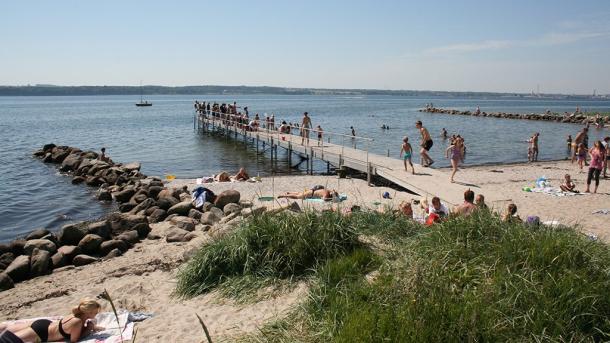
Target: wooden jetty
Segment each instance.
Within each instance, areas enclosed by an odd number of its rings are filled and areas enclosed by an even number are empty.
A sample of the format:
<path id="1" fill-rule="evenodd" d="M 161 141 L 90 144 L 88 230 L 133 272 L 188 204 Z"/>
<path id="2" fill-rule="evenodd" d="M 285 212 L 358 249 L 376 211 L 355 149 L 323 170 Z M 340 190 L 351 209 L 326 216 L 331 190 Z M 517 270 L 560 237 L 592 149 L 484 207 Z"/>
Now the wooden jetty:
<path id="1" fill-rule="evenodd" d="M 272 159 L 277 159 L 277 148 L 285 148 L 290 162 L 294 153 L 299 155 L 307 161 L 307 171 L 311 173 L 314 159 L 323 161 L 339 169 L 349 168 L 366 174 L 369 184 L 373 176 L 378 176 L 421 196 L 429 199 L 434 196 L 439 196 L 446 204 L 457 205 L 463 203 L 463 194 L 466 189 L 471 188 L 477 193 L 484 191 L 473 185 L 462 183 L 450 183 L 448 171 L 423 167 L 415 163 L 416 175 L 405 171 L 402 160 L 371 153 L 367 150 L 375 141 L 365 137 L 354 137 L 337 133 L 323 132 L 323 142 L 318 142 L 316 130 L 311 130 L 309 143 L 300 144 L 303 137 L 274 130 L 260 129 L 256 131 L 243 130 L 240 125 L 213 115 L 196 114 L 194 120 L 194 129 L 200 132 L 213 131 L 222 131 L 229 137 L 251 143 L 256 146 L 257 152 L 261 145 L 270 151 Z M 362 146 L 365 150 L 354 148 L 352 139 L 359 141 L 358 145 Z M 486 198 L 490 201 L 499 200 L 494 198 L 486 194 Z"/>

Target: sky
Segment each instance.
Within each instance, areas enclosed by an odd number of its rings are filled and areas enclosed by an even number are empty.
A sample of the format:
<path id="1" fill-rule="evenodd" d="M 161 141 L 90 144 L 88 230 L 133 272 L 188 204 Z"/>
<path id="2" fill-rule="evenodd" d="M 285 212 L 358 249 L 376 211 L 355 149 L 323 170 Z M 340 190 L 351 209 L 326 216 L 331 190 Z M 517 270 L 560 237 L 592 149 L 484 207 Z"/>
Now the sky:
<path id="1" fill-rule="evenodd" d="M 19 0 L 0 3 L 0 85 L 46 84 L 67 85 L 139 85 L 140 81 L 148 85 L 235 85 L 328 88 L 516 92 L 530 92 L 576 94 L 610 94 L 610 1 L 517 0 L 403 1 L 314 0 L 302 1 L 145 1 Z"/>

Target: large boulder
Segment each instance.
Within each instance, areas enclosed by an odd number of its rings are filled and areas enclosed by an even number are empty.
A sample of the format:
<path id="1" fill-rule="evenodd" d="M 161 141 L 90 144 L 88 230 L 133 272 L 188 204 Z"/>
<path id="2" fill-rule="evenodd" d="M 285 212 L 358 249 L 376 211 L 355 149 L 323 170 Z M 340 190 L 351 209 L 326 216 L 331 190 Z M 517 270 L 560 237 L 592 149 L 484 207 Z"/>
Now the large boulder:
<path id="1" fill-rule="evenodd" d="M 74 176 L 71 182 L 73 184 L 80 184 L 86 181 L 86 178 L 82 176 Z"/>
<path id="2" fill-rule="evenodd" d="M 103 242 L 100 246 L 100 251 L 102 255 L 106 255 L 107 254 L 114 249 L 118 249 L 122 251 L 123 252 L 127 251 L 129 247 L 128 244 L 121 240 L 115 239 Z"/>
<path id="3" fill-rule="evenodd" d="M 171 196 L 167 197 L 159 197 L 157 201 L 157 206 L 162 209 L 166 211 L 168 210 L 175 205 L 178 204 L 178 200 L 175 198 Z"/>
<path id="4" fill-rule="evenodd" d="M 104 188 L 98 190 L 96 195 L 98 200 L 103 201 L 112 201 L 112 196 L 110 192 L 106 189 L 102 189 Z"/>
<path id="5" fill-rule="evenodd" d="M 100 246 L 103 241 L 103 238 L 95 234 L 88 234 L 82 238 L 78 245 L 78 247 L 86 254 L 96 254 L 98 251 Z"/>
<path id="6" fill-rule="evenodd" d="M 110 223 L 112 230 L 112 234 L 117 235 L 125 231 L 131 230 L 137 225 L 143 223 L 148 224 L 147 218 L 142 215 L 138 215 L 123 213 L 116 213 L 109 216 Z"/>
<path id="7" fill-rule="evenodd" d="M 69 151 L 66 149 L 62 149 L 61 147 L 57 147 L 53 149 L 51 157 L 53 163 L 60 163 L 69 155 Z"/>
<path id="8" fill-rule="evenodd" d="M 14 283 L 13 281 L 8 274 L 4 273 L 0 273 L 0 291 L 8 290 L 9 289 L 14 288 Z"/>
<path id="9" fill-rule="evenodd" d="M 55 269 L 60 268 L 65 266 L 71 262 L 64 254 L 59 251 L 58 250 L 51 258 L 51 264 L 53 269 Z"/>
<path id="10" fill-rule="evenodd" d="M 135 230 L 130 230 L 122 233 L 115 238 L 115 239 L 124 241 L 126 243 L 131 246 L 139 242 L 140 242 L 139 233 Z"/>
<path id="11" fill-rule="evenodd" d="M 0 243 L 0 255 L 6 253 L 6 252 L 10 252 L 12 251 L 9 245 L 10 244 Z"/>
<path id="12" fill-rule="evenodd" d="M 35 248 L 32 253 L 30 263 L 30 274 L 32 277 L 44 275 L 49 274 L 51 271 L 52 264 L 51 263 L 51 253 L 48 251 Z"/>
<path id="13" fill-rule="evenodd" d="M 132 227 L 132 230 L 135 230 L 140 238 L 146 238 L 151 231 L 151 230 L 150 226 L 146 223 L 139 223 Z"/>
<path id="14" fill-rule="evenodd" d="M 175 226 L 181 229 L 188 231 L 194 231 L 195 227 L 198 223 L 198 220 L 196 220 L 192 218 L 183 216 L 176 216 L 171 219 L 170 222 L 171 223 Z"/>
<path id="15" fill-rule="evenodd" d="M 11 252 L 6 252 L 0 255 L 0 271 L 5 270 L 14 260 L 15 259 L 15 255 Z"/>
<path id="16" fill-rule="evenodd" d="M 62 246 L 63 245 L 77 245 L 80 241 L 87 233 L 87 222 L 80 222 L 78 223 L 68 224 L 63 226 L 59 232 L 58 238 Z"/>
<path id="17" fill-rule="evenodd" d="M 222 218 L 213 212 L 211 210 L 210 212 L 206 212 L 202 215 L 201 220 L 200 220 L 202 224 L 207 225 L 213 225 L 219 222 Z"/>
<path id="18" fill-rule="evenodd" d="M 45 250 L 51 253 L 56 253 L 57 249 L 56 245 L 52 242 L 48 240 L 44 239 L 33 239 L 27 241 L 24 247 L 24 251 L 26 255 L 31 255 L 35 249 Z"/>
<path id="19" fill-rule="evenodd" d="M 127 202 L 129 201 L 131 197 L 135 194 L 135 190 L 132 188 L 127 188 L 123 190 L 118 192 L 113 193 L 112 195 L 115 200 L 116 201 L 120 203 Z"/>
<path id="20" fill-rule="evenodd" d="M 81 254 L 76 256 L 75 256 L 73 260 L 73 264 L 76 266 L 81 266 L 85 265 L 98 261 L 98 258 L 97 258 L 83 254 Z"/>
<path id="21" fill-rule="evenodd" d="M 217 207 L 222 209 L 225 206 L 230 203 L 239 203 L 240 198 L 240 194 L 238 191 L 234 190 L 225 190 L 218 195 L 214 203 Z"/>
<path id="22" fill-rule="evenodd" d="M 173 206 L 167 211 L 168 215 L 175 214 L 177 214 L 183 216 L 188 216 L 189 211 L 193 208 L 192 202 L 190 201 L 183 201 Z"/>
<path id="23" fill-rule="evenodd" d="M 120 256 L 123 254 L 120 249 L 114 249 L 109 252 L 109 253 L 104 256 L 104 259 L 108 259 Z"/>
<path id="24" fill-rule="evenodd" d="M 164 220 L 167 215 L 166 211 L 160 208 L 158 208 L 152 212 L 148 218 L 149 223 L 156 223 Z"/>
<path id="25" fill-rule="evenodd" d="M 71 171 L 78 169 L 79 166 L 82 160 L 82 156 L 78 153 L 76 154 L 71 154 L 69 155 L 62 161 L 61 165 L 60 170 L 64 172 Z"/>
<path id="26" fill-rule="evenodd" d="M 128 202 L 127 202 L 119 205 L 119 211 L 123 213 L 126 213 L 132 210 L 137 204 Z"/>
<path id="27" fill-rule="evenodd" d="M 141 167 L 141 164 L 138 162 L 133 162 L 129 163 L 122 165 L 122 168 L 129 172 L 134 170 L 139 171 Z"/>
<path id="28" fill-rule="evenodd" d="M 89 186 L 96 187 L 97 187 L 103 184 L 104 182 L 104 181 L 101 177 L 97 176 L 90 176 L 85 180 L 85 184 Z"/>
<path id="29" fill-rule="evenodd" d="M 161 186 L 150 186 L 148 190 L 149 197 L 154 198 L 156 199 L 158 195 L 161 191 L 164 188 Z"/>
<path id="30" fill-rule="evenodd" d="M 182 229 L 176 228 L 175 228 L 167 234 L 166 238 L 166 242 L 185 242 L 189 241 L 195 237 L 196 237 L 196 234 Z"/>
<path id="31" fill-rule="evenodd" d="M 70 261 L 77 255 L 82 253 L 81 248 L 77 246 L 71 245 L 67 245 L 59 247 L 58 251 L 68 258 L 69 262 Z"/>
<path id="32" fill-rule="evenodd" d="M 145 210 L 157 204 L 155 200 L 151 198 L 147 198 L 141 202 L 130 211 L 131 214 L 135 214 L 143 210 Z"/>
<path id="33" fill-rule="evenodd" d="M 30 266 L 30 256 L 26 255 L 21 255 L 16 257 L 14 261 L 8 266 L 4 272 L 9 275 L 14 282 L 18 282 L 26 280 L 29 278 Z"/>
<path id="34" fill-rule="evenodd" d="M 56 147 L 56 145 L 52 143 L 47 144 L 43 145 L 43 146 L 42 150 L 46 152 L 48 152 L 52 151 L 52 149 Z"/>
<path id="35" fill-rule="evenodd" d="M 103 238 L 104 239 L 109 239 L 111 235 L 111 228 L 110 224 L 107 220 L 103 220 L 101 221 L 90 223 L 87 227 L 87 233 L 90 234 L 95 234 Z"/>
<path id="36" fill-rule="evenodd" d="M 50 232 L 49 230 L 42 228 L 31 231 L 25 238 L 26 240 L 37 239 L 39 239 L 49 234 Z"/>
<path id="37" fill-rule="evenodd" d="M 228 203 L 230 204 L 226 204 L 223 208 L 224 215 L 227 216 L 232 214 L 235 213 L 239 214 L 240 213 L 242 209 L 240 205 L 236 203 Z"/>
<path id="38" fill-rule="evenodd" d="M 26 243 L 26 240 L 22 239 L 18 239 L 13 241 L 9 244 L 10 250 L 11 252 L 17 256 L 17 255 L 21 255 L 24 254 L 24 247 Z"/>
<path id="39" fill-rule="evenodd" d="M 190 209 L 189 212 L 188 217 L 191 218 L 192 218 L 198 221 L 202 218 L 200 217 L 204 214 L 202 212 L 196 209 Z"/>

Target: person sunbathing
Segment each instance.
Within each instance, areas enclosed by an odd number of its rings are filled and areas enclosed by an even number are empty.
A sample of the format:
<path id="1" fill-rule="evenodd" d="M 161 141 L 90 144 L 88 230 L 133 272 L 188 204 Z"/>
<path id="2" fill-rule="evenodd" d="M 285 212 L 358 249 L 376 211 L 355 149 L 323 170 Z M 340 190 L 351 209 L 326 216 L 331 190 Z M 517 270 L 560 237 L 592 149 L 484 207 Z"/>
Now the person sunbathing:
<path id="1" fill-rule="evenodd" d="M 6 330 L 10 331 L 24 342 L 65 342 L 63 341 L 75 342 L 92 332 L 105 329 L 94 325 L 93 320 L 100 310 L 101 306 L 97 301 L 89 299 L 83 299 L 79 304 L 72 309 L 72 314 L 64 317 L 61 320 L 53 321 L 46 319 L 38 319 L 30 323 L 18 323 L 10 325 L 6 327 L 0 327 L 0 332 Z"/>
<path id="2" fill-rule="evenodd" d="M 325 188 L 321 188 L 317 189 L 313 189 L 307 190 L 303 192 L 287 192 L 283 195 L 279 195 L 278 198 L 301 199 L 321 199 L 326 201 L 331 200 L 335 197 L 338 197 L 338 193 L 334 190 L 330 190 Z"/>
<path id="3" fill-rule="evenodd" d="M 231 181 L 231 177 L 230 176 L 226 171 L 223 171 L 218 174 L 213 176 L 214 181 L 219 182 L 229 182 Z"/>
<path id="4" fill-rule="evenodd" d="M 565 192 L 580 193 L 578 192 L 580 191 L 576 190 L 574 182 L 572 180 L 570 175 L 569 174 L 565 174 L 563 183 L 560 185 L 560 189 Z"/>
<path id="5" fill-rule="evenodd" d="M 247 181 L 249 178 L 249 176 L 246 171 L 245 168 L 240 168 L 238 173 L 232 177 L 234 180 L 239 181 Z"/>

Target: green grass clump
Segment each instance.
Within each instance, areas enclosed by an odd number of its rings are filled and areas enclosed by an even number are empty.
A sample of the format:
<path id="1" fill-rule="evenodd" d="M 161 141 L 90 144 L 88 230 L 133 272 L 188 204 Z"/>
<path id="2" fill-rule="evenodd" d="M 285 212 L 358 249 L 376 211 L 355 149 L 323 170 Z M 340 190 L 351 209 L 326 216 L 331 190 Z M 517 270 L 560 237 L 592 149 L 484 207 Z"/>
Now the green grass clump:
<path id="1" fill-rule="evenodd" d="M 237 277 L 272 278 L 282 279 L 300 277 L 311 273 L 319 264 L 331 259 L 348 253 L 360 246 L 357 235 L 348 218 L 332 212 L 319 214 L 306 212 L 301 214 L 283 213 L 272 215 L 265 214 L 254 217 L 233 233 L 203 247 L 188 263 L 184 269 L 180 271 L 178 278 L 177 293 L 183 296 L 192 296 L 204 293 L 216 287 L 226 281 Z"/>

